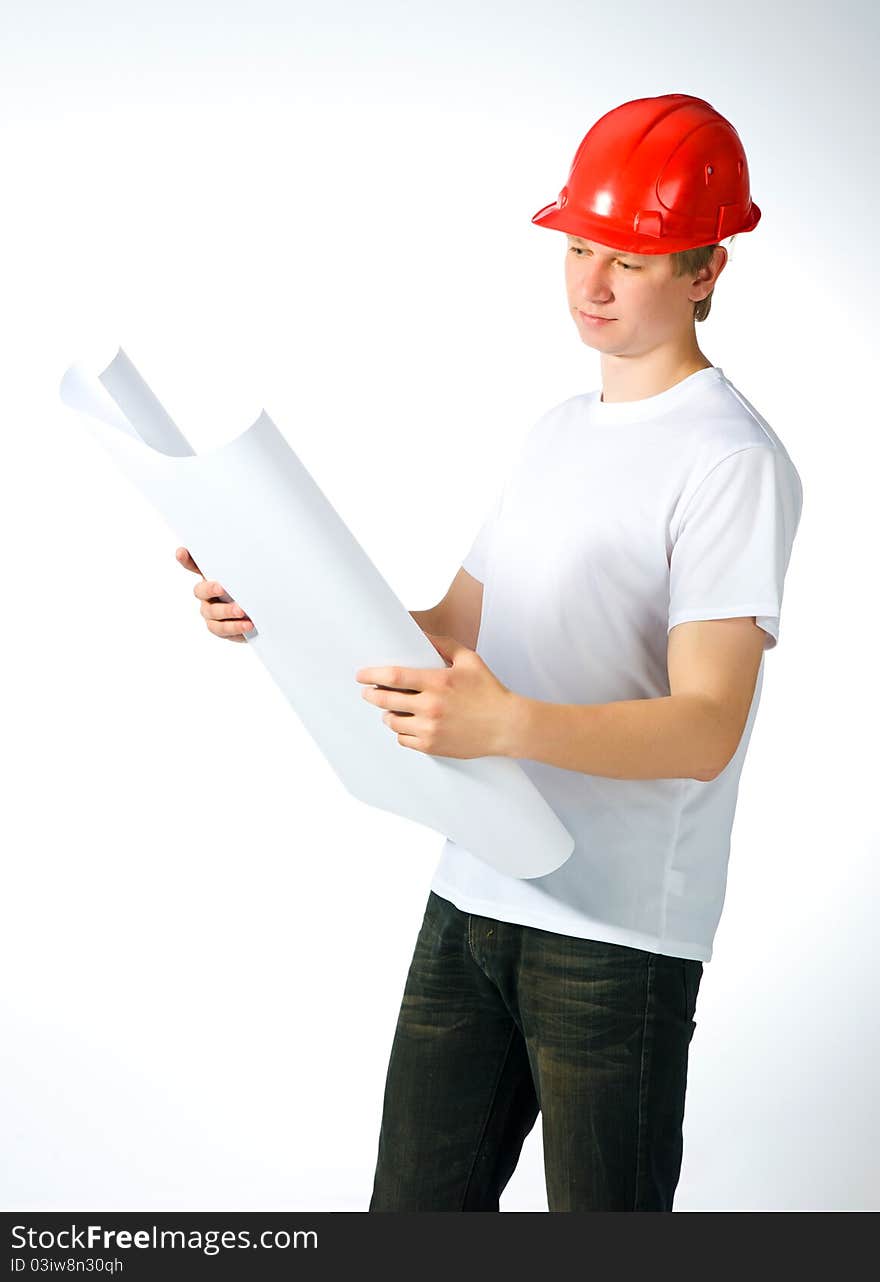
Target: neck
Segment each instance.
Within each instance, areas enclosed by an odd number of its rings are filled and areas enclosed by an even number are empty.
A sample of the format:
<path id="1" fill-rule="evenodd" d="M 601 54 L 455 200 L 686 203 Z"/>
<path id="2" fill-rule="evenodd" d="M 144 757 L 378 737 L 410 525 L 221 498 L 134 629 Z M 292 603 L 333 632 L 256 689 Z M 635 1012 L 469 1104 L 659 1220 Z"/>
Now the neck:
<path id="1" fill-rule="evenodd" d="M 708 368 L 713 364 L 700 350 L 694 337 L 694 341 L 681 348 L 659 347 L 648 352 L 632 356 L 601 355 L 602 402 L 613 402 L 637 400 L 659 394 L 700 369 Z"/>

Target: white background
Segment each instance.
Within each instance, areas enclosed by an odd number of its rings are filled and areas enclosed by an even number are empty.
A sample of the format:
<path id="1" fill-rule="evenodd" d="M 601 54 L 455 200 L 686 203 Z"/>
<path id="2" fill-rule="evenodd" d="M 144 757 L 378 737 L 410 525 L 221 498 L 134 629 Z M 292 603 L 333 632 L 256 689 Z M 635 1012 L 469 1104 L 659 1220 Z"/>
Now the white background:
<path id="1" fill-rule="evenodd" d="M 878 1209 L 877 823 L 877 416 L 875 396 L 877 19 L 866 4 L 743 4 L 723 14 L 700 4 L 421 3 L 51 3 L 6 4 L 0 50 L 2 121 L 2 532 L 4 556 L 4 771 L 0 1205 L 5 1209 L 367 1210 L 388 1051 L 441 835 L 351 799 L 248 647 L 211 637 L 173 550 L 182 541 L 113 468 L 56 392 L 64 368 L 78 358 L 101 370 L 121 344 L 198 450 L 236 437 L 265 407 L 408 608 L 429 608 L 444 594 L 493 496 L 499 468 L 541 412 L 600 383 L 598 357 L 580 341 L 564 304 L 562 235 L 532 226 L 531 214 L 557 196 L 579 140 L 600 114 L 631 98 L 678 91 L 705 97 L 736 125 L 747 151 L 760 226 L 735 241 L 699 343 L 782 437 L 802 477 L 806 502 L 786 585 L 779 646 L 767 658 L 762 703 L 741 783 L 725 909 L 699 995 L 676 1209 Z M 501 1203 L 504 1210 L 546 1210 L 539 1122 Z"/>

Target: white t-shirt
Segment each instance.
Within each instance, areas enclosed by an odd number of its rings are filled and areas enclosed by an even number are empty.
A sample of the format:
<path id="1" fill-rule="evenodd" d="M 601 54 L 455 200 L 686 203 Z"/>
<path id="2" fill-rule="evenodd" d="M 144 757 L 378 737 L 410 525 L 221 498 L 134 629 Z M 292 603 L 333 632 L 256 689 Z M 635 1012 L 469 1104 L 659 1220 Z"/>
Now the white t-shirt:
<path id="1" fill-rule="evenodd" d="M 634 401 L 603 403 L 600 390 L 574 396 L 550 410 L 528 431 L 498 497 L 462 565 L 485 585 L 477 651 L 500 680 L 516 693 L 542 701 L 585 704 L 668 696 L 667 641 L 669 629 L 683 621 L 752 616 L 766 633 L 765 651 L 776 645 L 785 576 L 802 507 L 801 479 L 777 434 L 715 365 L 695 372 L 664 392 Z M 447 838 L 430 887 L 464 911 L 570 935 L 708 962 L 725 894 L 731 831 L 739 780 L 760 697 L 764 667 L 763 655 L 749 716 L 736 753 L 722 773 L 708 783 L 689 778 L 617 779 L 570 770 L 523 758 L 519 763 L 575 838 L 574 852 L 559 870 L 530 880 L 504 874 Z"/>

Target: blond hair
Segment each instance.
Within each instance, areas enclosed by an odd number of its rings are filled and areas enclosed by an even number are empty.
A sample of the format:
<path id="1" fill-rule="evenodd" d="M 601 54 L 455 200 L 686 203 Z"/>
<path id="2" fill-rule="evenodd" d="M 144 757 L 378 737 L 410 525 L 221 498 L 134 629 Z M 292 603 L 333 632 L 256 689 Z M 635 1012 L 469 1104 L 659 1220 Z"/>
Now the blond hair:
<path id="1" fill-rule="evenodd" d="M 670 255 L 673 275 L 680 277 L 684 275 L 696 276 L 702 268 L 710 265 L 714 251 L 718 248 L 718 243 L 677 252 Z M 694 303 L 694 321 L 704 321 L 711 310 L 712 290 L 705 298 Z M 731 245 L 735 236 L 731 238 Z"/>

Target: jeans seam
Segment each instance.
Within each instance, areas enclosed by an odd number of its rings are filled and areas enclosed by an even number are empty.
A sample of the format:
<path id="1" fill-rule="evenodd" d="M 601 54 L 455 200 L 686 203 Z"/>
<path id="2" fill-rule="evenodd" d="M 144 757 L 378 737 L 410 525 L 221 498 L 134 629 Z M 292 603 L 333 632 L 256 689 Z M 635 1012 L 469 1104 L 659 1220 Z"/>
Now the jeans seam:
<path id="1" fill-rule="evenodd" d="M 472 930 L 473 926 L 473 914 L 468 914 L 467 921 L 467 936 L 468 950 L 474 963 L 482 970 L 482 969 L 474 951 Z"/>
<path id="2" fill-rule="evenodd" d="M 655 959 L 649 957 L 646 975 L 645 1007 L 643 1021 L 638 1100 L 638 1114 L 635 1181 L 633 1211 L 638 1210 L 641 1171 L 642 1167 L 642 1144 L 645 1125 L 647 1075 L 649 1068 L 651 1050 L 649 1034 L 649 1014 Z"/>
<path id="3" fill-rule="evenodd" d="M 475 1149 L 467 1179 L 465 1183 L 462 1201 L 462 1211 L 464 1210 L 476 1166 L 496 1100 L 500 1083 L 518 1031 L 515 1024 L 511 1029 L 507 1047 L 501 1060 L 486 1114 Z"/>

